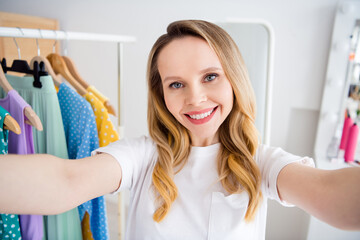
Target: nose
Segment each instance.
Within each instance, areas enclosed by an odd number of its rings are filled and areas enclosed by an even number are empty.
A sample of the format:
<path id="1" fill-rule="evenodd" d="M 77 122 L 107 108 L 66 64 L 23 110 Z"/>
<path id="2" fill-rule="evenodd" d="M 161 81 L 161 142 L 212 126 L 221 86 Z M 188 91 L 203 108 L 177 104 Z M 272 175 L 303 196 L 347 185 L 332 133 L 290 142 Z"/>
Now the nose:
<path id="1" fill-rule="evenodd" d="M 191 105 L 197 106 L 206 101 L 207 99 L 207 95 L 205 90 L 203 86 L 195 84 L 196 85 L 188 85 L 186 93 L 186 104 Z"/>

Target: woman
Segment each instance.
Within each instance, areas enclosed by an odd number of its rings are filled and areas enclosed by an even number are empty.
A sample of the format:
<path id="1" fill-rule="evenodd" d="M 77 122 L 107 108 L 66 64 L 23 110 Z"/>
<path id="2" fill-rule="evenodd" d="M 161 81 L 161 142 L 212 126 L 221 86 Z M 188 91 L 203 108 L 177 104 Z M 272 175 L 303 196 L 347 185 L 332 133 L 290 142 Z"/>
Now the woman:
<path id="1" fill-rule="evenodd" d="M 230 36 L 216 25 L 204 21 L 191 20 L 175 22 L 169 25 L 167 32 L 158 39 L 150 53 L 148 65 L 148 121 L 150 137 L 119 141 L 103 148 L 96 150 L 94 156 L 74 161 L 63 160 L 49 155 L 17 156 L 5 156 L 0 159 L 0 212 L 9 213 L 53 214 L 65 211 L 95 197 L 128 188 L 132 192 L 126 234 L 127 239 L 265 239 L 266 198 L 272 198 L 285 205 L 293 204 L 334 226 L 346 229 L 360 229 L 360 189 L 350 185 L 360 182 L 360 169 L 351 168 L 334 171 L 322 171 L 309 166 L 313 165 L 312 159 L 295 156 L 276 148 L 260 145 L 255 125 L 255 99 L 245 66 L 239 51 Z"/>

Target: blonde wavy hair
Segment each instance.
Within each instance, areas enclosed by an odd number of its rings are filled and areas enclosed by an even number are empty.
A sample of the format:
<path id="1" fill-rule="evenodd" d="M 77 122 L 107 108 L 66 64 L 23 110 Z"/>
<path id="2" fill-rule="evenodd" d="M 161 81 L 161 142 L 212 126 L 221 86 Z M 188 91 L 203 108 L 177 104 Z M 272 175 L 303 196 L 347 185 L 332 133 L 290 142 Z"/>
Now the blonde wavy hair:
<path id="1" fill-rule="evenodd" d="M 183 168 L 187 161 L 191 147 L 191 140 L 187 129 L 176 120 L 168 110 L 165 104 L 161 78 L 158 70 L 157 61 L 159 54 L 163 48 L 173 40 L 188 36 L 194 36 L 205 40 L 218 56 L 226 76 L 229 80 L 233 89 L 234 97 L 234 105 L 229 115 L 219 128 L 219 140 L 221 144 L 221 148 L 218 158 L 218 168 L 219 180 L 226 191 L 230 194 L 236 194 L 245 191 L 249 194 L 249 202 L 245 220 L 250 221 L 254 218 L 257 208 L 262 198 L 260 187 L 261 178 L 259 168 L 254 160 L 254 156 L 259 142 L 258 133 L 254 125 L 256 110 L 255 97 L 243 59 L 234 41 L 223 29 L 216 25 L 202 20 L 184 20 L 171 23 L 167 29 L 167 33 L 159 37 L 155 43 L 149 55 L 147 70 L 148 88 L 148 126 L 150 135 L 157 145 L 158 159 L 152 174 L 152 183 L 156 193 L 156 200 L 158 207 L 153 215 L 153 219 L 158 222 L 164 219 L 177 196 L 178 191 L 173 179 L 174 175 Z"/>

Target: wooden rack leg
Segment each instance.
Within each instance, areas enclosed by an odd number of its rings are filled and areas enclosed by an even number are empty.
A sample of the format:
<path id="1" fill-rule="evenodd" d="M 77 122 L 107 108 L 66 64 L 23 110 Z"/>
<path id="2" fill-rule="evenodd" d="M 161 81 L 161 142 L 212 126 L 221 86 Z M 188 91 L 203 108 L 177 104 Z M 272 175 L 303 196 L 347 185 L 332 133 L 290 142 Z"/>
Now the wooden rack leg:
<path id="1" fill-rule="evenodd" d="M 124 238 L 124 215 L 125 213 L 123 197 L 123 193 L 119 193 L 118 196 L 118 230 L 118 238 L 119 240 L 123 240 Z"/>
<path id="2" fill-rule="evenodd" d="M 124 135 L 124 131 L 122 121 L 122 114 L 121 110 L 122 96 L 123 76 L 122 78 L 123 70 L 123 65 L 122 67 L 123 61 L 123 44 L 119 42 L 117 44 L 117 52 L 118 74 L 118 126 L 119 138 L 122 139 Z M 119 192 L 118 197 L 118 224 L 119 240 L 123 240 L 125 235 L 125 211 L 124 194 Z"/>

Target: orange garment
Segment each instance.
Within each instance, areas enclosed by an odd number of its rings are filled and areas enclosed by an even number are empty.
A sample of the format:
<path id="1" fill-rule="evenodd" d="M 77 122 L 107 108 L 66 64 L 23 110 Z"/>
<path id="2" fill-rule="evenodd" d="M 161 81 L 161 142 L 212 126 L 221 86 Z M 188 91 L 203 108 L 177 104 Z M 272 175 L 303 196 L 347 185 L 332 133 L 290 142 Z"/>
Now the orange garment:
<path id="1" fill-rule="evenodd" d="M 83 219 L 81 223 L 82 229 L 82 234 L 83 240 L 94 240 L 90 227 L 90 217 L 88 213 L 89 212 L 85 212 Z"/>

